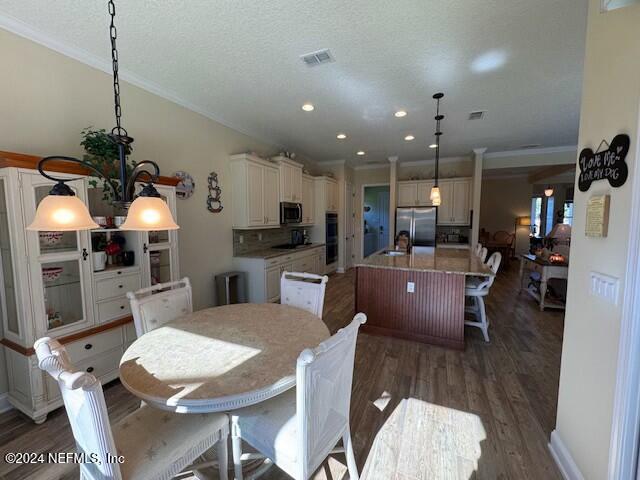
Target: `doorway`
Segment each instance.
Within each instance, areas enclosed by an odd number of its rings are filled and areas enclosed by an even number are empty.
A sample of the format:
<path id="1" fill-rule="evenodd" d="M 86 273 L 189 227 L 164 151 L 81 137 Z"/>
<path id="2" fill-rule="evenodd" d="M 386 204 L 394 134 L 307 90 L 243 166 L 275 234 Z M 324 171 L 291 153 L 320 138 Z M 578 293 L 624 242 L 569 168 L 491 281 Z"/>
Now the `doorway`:
<path id="1" fill-rule="evenodd" d="M 389 184 L 381 185 L 363 186 L 363 223 L 362 227 L 363 237 L 363 243 L 362 250 L 364 258 L 381 249 L 386 247 L 388 243 L 389 233 L 389 208 L 390 194 Z"/>

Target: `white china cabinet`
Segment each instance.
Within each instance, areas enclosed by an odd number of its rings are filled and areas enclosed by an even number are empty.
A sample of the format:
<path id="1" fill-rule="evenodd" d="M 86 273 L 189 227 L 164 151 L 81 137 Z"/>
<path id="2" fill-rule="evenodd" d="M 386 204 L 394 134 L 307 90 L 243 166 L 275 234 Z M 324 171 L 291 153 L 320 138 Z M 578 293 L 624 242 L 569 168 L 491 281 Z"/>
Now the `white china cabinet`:
<path id="1" fill-rule="evenodd" d="M 58 387 L 37 368 L 37 361 L 32 347 L 36 339 L 45 336 L 57 338 L 65 343 L 74 363 L 92 373 L 104 383 L 117 378 L 119 360 L 124 350 L 135 338 L 126 292 L 156 283 L 179 279 L 176 231 L 148 232 L 119 231 L 112 221 L 118 222 L 118 214 L 103 196 L 101 181 L 94 189 L 88 177 L 79 177 L 77 167 L 70 173 L 56 173 L 60 176 L 73 179 L 67 183 L 81 200 L 87 204 L 92 216 L 107 222 L 102 229 L 77 232 L 27 232 L 25 228 L 33 219 L 38 205 L 55 183 L 43 177 L 34 169 L 39 158 L 0 152 L 0 261 L 2 268 L 0 283 L 0 316 L 2 327 L 0 338 L 6 359 L 9 387 L 8 397 L 11 404 L 38 422 L 45 421 L 48 412 L 62 405 Z M 175 181 L 162 176 L 158 190 L 167 202 L 175 218 Z"/>

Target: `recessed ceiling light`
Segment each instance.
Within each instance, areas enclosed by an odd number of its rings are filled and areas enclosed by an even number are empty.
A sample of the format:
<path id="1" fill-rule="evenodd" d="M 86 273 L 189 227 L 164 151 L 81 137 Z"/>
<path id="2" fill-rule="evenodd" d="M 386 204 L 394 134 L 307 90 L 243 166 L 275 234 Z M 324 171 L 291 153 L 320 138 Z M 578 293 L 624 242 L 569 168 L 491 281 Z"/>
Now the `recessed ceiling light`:
<path id="1" fill-rule="evenodd" d="M 432 144 L 428 146 L 430 147 L 429 148 L 433 149 L 437 148 L 437 145 L 436 144 Z"/>
<path id="2" fill-rule="evenodd" d="M 356 152 L 357 154 L 357 155 L 361 156 L 365 155 L 365 152 L 361 150 Z"/>
<path id="3" fill-rule="evenodd" d="M 412 135 L 408 135 L 404 137 L 405 141 L 411 141 L 415 139 L 416 138 Z"/>
<path id="4" fill-rule="evenodd" d="M 407 112 L 403 110 L 399 110 L 395 112 L 395 117 L 401 118 L 406 116 L 407 114 Z"/>
<path id="5" fill-rule="evenodd" d="M 307 112 L 310 112 L 314 110 L 314 106 L 313 105 L 309 103 L 306 103 L 302 105 L 302 109 Z"/>
<path id="6" fill-rule="evenodd" d="M 339 139 L 344 139 L 346 138 L 346 134 L 342 133 L 338 133 L 340 134 L 337 134 L 336 138 Z"/>

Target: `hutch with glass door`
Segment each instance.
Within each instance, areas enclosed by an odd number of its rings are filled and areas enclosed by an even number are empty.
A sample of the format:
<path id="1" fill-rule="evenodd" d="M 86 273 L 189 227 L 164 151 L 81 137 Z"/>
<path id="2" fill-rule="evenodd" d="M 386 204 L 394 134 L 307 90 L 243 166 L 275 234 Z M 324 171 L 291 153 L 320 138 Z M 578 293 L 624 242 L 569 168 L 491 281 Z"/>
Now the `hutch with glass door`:
<path id="1" fill-rule="evenodd" d="M 100 223 L 100 228 L 87 231 L 47 232 L 26 231 L 25 227 L 33 220 L 38 204 L 48 193 L 54 183 L 40 175 L 36 169 L 40 157 L 0 152 L 0 262 L 2 269 L 0 280 L 0 317 L 2 326 L 0 341 L 4 347 L 9 386 L 8 398 L 12 405 L 40 423 L 45 420 L 48 412 L 62 405 L 59 389 L 53 380 L 38 368 L 33 346 L 34 340 L 46 336 L 54 337 L 64 343 L 75 364 L 93 374 L 105 383 L 118 377 L 118 365 L 123 352 L 136 337 L 126 292 L 159 283 L 179 279 L 177 240 L 177 230 L 156 232 L 124 231 L 118 229 L 124 214 L 111 205 L 109 195 L 104 195 L 101 179 L 95 188 L 83 167 L 64 165 L 46 167 L 62 177 L 74 179 L 66 183 L 88 207 L 92 217 Z M 175 178 L 159 177 L 156 187 L 176 218 Z"/>

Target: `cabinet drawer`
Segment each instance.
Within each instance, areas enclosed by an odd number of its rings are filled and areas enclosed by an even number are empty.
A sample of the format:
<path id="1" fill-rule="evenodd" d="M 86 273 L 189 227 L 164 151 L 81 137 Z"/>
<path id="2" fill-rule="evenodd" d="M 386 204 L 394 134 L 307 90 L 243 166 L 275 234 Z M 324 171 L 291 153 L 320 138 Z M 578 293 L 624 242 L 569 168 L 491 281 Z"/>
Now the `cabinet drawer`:
<path id="1" fill-rule="evenodd" d="M 125 295 L 127 292 L 139 290 L 141 286 L 141 278 L 139 274 L 125 276 L 96 280 L 96 300 L 99 301 Z"/>
<path id="2" fill-rule="evenodd" d="M 114 328 L 107 331 L 81 339 L 81 340 L 70 343 L 65 346 L 73 363 L 78 363 L 89 358 L 118 347 L 122 345 L 122 328 Z"/>
<path id="3" fill-rule="evenodd" d="M 268 268 L 290 262 L 296 256 L 292 254 L 287 255 L 280 256 L 270 259 L 269 258 L 266 262 L 266 268 Z"/>
<path id="4" fill-rule="evenodd" d="M 123 317 L 131 314 L 130 303 L 126 296 L 123 296 L 118 298 L 98 303 L 97 305 L 98 313 L 98 322 L 103 323 Z"/>

